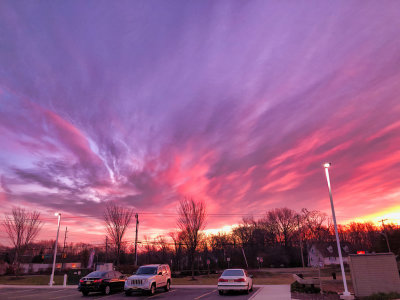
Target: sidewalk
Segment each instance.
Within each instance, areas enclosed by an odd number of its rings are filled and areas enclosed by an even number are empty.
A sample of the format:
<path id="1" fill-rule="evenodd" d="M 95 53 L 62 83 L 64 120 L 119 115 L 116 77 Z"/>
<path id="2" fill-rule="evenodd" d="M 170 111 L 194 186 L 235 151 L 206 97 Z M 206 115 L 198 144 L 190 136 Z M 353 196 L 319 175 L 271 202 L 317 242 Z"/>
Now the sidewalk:
<path id="1" fill-rule="evenodd" d="M 250 300 L 291 300 L 291 298 L 290 285 L 262 285 L 264 286 L 260 286 L 260 288 L 253 296 L 248 299 Z"/>

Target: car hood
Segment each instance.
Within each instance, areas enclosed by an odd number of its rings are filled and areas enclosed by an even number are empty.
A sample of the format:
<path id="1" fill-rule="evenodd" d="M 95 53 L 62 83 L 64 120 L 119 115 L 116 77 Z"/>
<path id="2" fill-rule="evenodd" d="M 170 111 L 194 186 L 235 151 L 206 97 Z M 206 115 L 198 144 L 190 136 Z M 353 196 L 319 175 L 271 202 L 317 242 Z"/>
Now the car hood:
<path id="1" fill-rule="evenodd" d="M 156 275 L 133 275 L 128 278 L 129 279 L 143 279 L 141 280 L 145 279 L 148 279 L 153 277 Z"/>

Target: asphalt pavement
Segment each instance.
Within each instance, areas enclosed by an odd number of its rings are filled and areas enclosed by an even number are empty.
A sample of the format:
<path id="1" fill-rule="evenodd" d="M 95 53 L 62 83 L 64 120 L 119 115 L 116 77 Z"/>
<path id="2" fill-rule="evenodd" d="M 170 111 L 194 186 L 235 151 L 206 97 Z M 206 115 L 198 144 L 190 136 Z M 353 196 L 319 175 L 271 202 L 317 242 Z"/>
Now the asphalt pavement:
<path id="1" fill-rule="evenodd" d="M 131 299 L 152 299 L 156 300 L 161 299 L 197 300 L 229 299 L 242 300 L 249 299 L 258 292 L 258 288 L 254 288 L 253 292 L 247 295 L 242 293 L 235 292 L 231 292 L 222 296 L 219 295 L 216 287 L 208 287 L 174 288 L 174 287 L 168 292 L 159 291 L 153 296 L 138 294 L 132 294 L 132 296 L 127 296 L 122 292 L 109 295 L 104 295 L 100 293 L 91 293 L 87 296 L 83 296 L 77 289 L 60 287 L 46 288 L 40 288 L 34 287 L 30 288 L 8 287 L 0 287 L 0 299 L 6 300 L 54 300 L 58 299 L 62 300 L 79 299 L 86 299 L 90 300 L 95 299 L 100 299 L 113 300 L 122 299 L 126 300 Z"/>

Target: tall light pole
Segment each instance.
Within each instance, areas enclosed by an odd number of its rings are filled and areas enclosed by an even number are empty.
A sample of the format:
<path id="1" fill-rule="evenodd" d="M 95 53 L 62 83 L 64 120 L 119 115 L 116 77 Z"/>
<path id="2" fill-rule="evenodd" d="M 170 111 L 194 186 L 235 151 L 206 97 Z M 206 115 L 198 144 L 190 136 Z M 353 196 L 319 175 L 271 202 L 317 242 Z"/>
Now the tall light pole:
<path id="1" fill-rule="evenodd" d="M 55 243 L 54 254 L 53 260 L 52 273 L 50 279 L 50 281 L 49 285 L 52 286 L 53 284 L 55 268 L 56 259 L 57 249 L 58 240 L 60 225 L 61 215 L 62 214 L 57 212 L 56 214 L 55 212 L 55 216 L 58 216 L 58 224 L 57 235 Z"/>
<path id="2" fill-rule="evenodd" d="M 348 290 L 347 285 L 344 268 L 339 237 L 338 232 L 336 219 L 333 201 L 331 187 L 329 175 L 329 171 L 328 170 L 331 165 L 331 163 L 324 163 L 325 172 L 328 186 L 329 193 L 333 219 L 337 245 L 342 276 L 345 292 L 344 290 L 343 296 L 351 296 L 351 295 Z"/>

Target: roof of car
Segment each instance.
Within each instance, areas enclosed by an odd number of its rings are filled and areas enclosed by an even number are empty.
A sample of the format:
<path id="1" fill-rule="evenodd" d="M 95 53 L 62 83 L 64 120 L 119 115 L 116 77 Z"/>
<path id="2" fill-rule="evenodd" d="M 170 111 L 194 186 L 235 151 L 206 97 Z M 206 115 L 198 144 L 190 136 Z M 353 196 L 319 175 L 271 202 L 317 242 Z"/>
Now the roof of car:
<path id="1" fill-rule="evenodd" d="M 143 265 L 142 267 L 158 267 L 163 265 L 165 264 L 151 264 L 147 265 Z"/>

